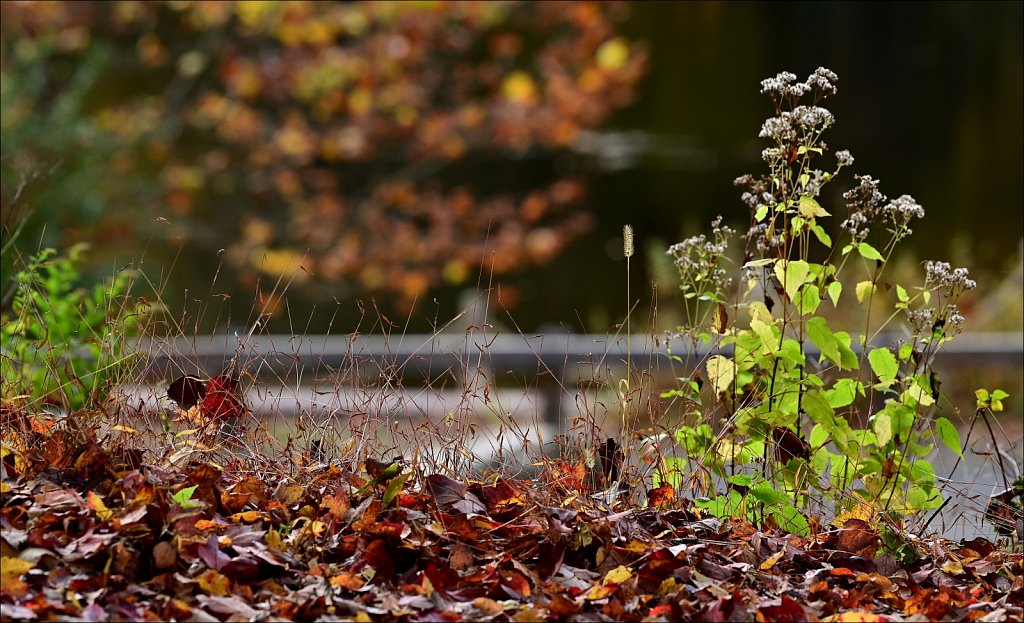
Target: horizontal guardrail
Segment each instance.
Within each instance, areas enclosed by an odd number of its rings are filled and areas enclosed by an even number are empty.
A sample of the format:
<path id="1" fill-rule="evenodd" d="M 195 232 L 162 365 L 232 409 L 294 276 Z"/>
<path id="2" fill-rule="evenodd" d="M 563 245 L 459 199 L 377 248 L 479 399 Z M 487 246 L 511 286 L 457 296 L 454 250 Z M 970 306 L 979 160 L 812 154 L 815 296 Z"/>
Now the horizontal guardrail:
<path id="1" fill-rule="evenodd" d="M 443 333 L 433 334 L 382 335 L 374 334 L 289 336 L 278 334 L 255 335 L 248 338 L 229 337 L 150 339 L 140 341 L 139 346 L 155 365 L 167 361 L 188 362 L 206 369 L 218 369 L 236 356 L 247 361 L 279 362 L 285 366 L 338 367 L 358 361 L 370 361 L 421 368 L 437 360 L 446 363 L 489 363 L 497 368 L 526 372 L 581 363 L 623 365 L 627 357 L 635 362 L 664 356 L 669 351 L 685 359 L 697 360 L 719 351 L 716 346 L 682 339 L 648 335 L 614 336 L 587 334 L 533 335 L 468 332 L 464 334 Z M 981 360 L 1012 364 L 1024 361 L 1024 332 L 966 333 L 943 345 L 935 358 L 943 362 Z M 906 336 L 881 334 L 872 341 L 873 346 L 889 346 L 897 343 Z M 821 353 L 808 341 L 804 352 L 813 357 Z M 851 348 L 859 354 L 859 341 L 855 337 Z"/>
<path id="2" fill-rule="evenodd" d="M 371 334 L 290 336 L 277 334 L 254 335 L 249 337 L 228 336 L 140 341 L 139 348 L 148 355 L 147 377 L 166 379 L 178 373 L 217 374 L 235 361 L 235 368 L 263 378 L 283 380 L 285 385 L 332 370 L 344 370 L 361 378 L 383 378 L 414 386 L 419 379 L 437 379 L 448 374 L 460 379 L 483 367 L 495 382 L 507 373 L 527 375 L 545 397 L 545 420 L 557 422 L 565 382 L 589 378 L 606 379 L 609 372 L 621 373 L 628 359 L 634 368 L 644 370 L 668 367 L 668 352 L 695 366 L 709 355 L 730 350 L 680 338 L 646 335 L 618 336 L 570 333 L 529 335 L 468 330 L 462 333 L 387 335 Z M 936 364 L 971 365 L 991 362 L 1001 365 L 1024 365 L 1024 332 L 963 334 L 939 348 Z M 873 339 L 874 346 L 893 345 L 906 337 L 886 333 Z M 810 358 L 817 358 L 819 350 L 808 342 L 804 350 Z M 859 354 L 859 340 L 854 337 L 852 349 Z"/>

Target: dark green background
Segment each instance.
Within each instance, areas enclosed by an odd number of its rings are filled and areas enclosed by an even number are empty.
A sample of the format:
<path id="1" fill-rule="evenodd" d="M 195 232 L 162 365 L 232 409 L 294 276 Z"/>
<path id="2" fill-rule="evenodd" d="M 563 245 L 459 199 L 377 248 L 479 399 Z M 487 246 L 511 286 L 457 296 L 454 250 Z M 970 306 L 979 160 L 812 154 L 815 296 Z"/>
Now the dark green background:
<path id="1" fill-rule="evenodd" d="M 520 302 L 512 314 L 520 329 L 531 332 L 554 327 L 597 332 L 609 331 L 625 311 L 626 285 L 620 238 L 623 223 L 634 225 L 640 250 L 632 266 L 632 293 L 642 304 L 633 322 L 642 324 L 651 295 L 647 250 L 706 230 L 716 213 L 735 226 L 743 226 L 748 218 L 732 180 L 741 174 L 761 172 L 759 127 L 773 107 L 759 91 L 760 80 L 787 69 L 802 78 L 821 65 L 839 74 L 839 93 L 826 102 L 838 121 L 826 139 L 832 149 L 849 149 L 857 160 L 844 179 L 828 188 L 822 202 L 838 216 L 843 212 L 839 194 L 851 184 L 850 173 L 876 176 L 887 196 L 913 195 L 928 213 L 906 245 L 915 260 L 948 259 L 970 267 L 979 280 L 981 296 L 1019 261 L 1019 247 L 1024 229 L 1022 191 L 1024 3 L 692 3 L 632 2 L 621 33 L 650 47 L 652 63 L 634 104 L 616 114 L 600 131 L 603 145 L 625 132 L 627 145 L 649 144 L 616 161 L 583 150 L 530 161 L 479 164 L 481 181 L 498 168 L 520 188 L 557 172 L 583 173 L 591 182 L 588 205 L 596 224 L 594 231 L 549 265 L 501 280 L 518 290 Z M 230 239 L 202 245 L 155 239 L 129 241 L 145 249 L 144 268 L 174 311 L 186 300 L 208 306 L 202 329 L 243 324 L 255 305 L 252 290 L 234 289 L 231 271 L 225 268 L 211 291 L 218 260 L 216 248 L 229 246 Z M 336 305 L 332 287 L 289 290 L 291 314 L 275 317 L 271 330 L 345 333 L 356 327 L 363 308 L 373 311 L 370 294 L 344 294 Z M 464 289 L 443 288 L 431 293 L 408 317 L 381 298 L 378 308 L 409 331 L 423 331 L 459 312 L 465 304 Z M 126 247 L 118 262 L 137 261 L 138 249 Z M 71 222 L 48 222 L 50 237 Z M 91 274 L 110 275 L 110 260 Z M 232 294 L 228 304 L 215 293 Z M 38 245 L 38 233 L 24 244 Z"/>

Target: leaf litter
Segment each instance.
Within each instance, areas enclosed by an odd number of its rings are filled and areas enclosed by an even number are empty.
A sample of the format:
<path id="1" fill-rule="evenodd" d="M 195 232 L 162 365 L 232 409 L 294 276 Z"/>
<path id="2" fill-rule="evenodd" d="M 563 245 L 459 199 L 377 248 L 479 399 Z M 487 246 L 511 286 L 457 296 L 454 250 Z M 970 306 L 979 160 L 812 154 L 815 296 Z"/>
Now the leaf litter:
<path id="1" fill-rule="evenodd" d="M 78 459 L 16 467 L 6 461 L 0 518 L 0 618 L 6 621 L 66 620 L 325 621 L 737 621 L 1021 621 L 1024 598 L 1024 556 L 980 538 L 964 542 L 905 540 L 899 549 L 887 547 L 877 524 L 853 513 L 807 537 L 787 534 L 768 522 L 760 528 L 742 520 L 721 521 L 703 513 L 664 484 L 649 494 L 647 507 L 607 506 L 574 487 L 558 487 L 560 472 L 533 480 L 460 480 L 444 474 L 417 475 L 399 463 L 303 467 L 281 465 L 256 475 L 237 459 L 222 468 L 207 460 L 172 468 L 143 463 L 138 452 L 102 448 L 93 441 L 77 449 L 61 438 L 62 449 Z"/>

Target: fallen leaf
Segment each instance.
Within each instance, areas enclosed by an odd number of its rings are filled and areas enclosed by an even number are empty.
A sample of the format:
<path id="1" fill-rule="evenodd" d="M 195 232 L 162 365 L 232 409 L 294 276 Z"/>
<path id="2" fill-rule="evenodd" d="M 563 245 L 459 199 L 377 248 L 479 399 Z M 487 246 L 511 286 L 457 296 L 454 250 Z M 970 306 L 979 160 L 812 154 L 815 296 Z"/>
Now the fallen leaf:
<path id="1" fill-rule="evenodd" d="M 15 598 L 24 596 L 28 591 L 28 586 L 20 577 L 36 566 L 32 563 L 18 558 L 2 557 L 0 561 L 0 590 L 4 595 Z"/>
<path id="2" fill-rule="evenodd" d="M 231 582 L 228 578 L 214 570 L 209 569 L 196 577 L 195 580 L 202 589 L 209 594 L 215 596 L 224 596 L 230 593 Z"/>
<path id="3" fill-rule="evenodd" d="M 785 554 L 785 550 L 783 549 L 768 558 L 761 563 L 760 568 L 762 570 L 770 570 Z"/>

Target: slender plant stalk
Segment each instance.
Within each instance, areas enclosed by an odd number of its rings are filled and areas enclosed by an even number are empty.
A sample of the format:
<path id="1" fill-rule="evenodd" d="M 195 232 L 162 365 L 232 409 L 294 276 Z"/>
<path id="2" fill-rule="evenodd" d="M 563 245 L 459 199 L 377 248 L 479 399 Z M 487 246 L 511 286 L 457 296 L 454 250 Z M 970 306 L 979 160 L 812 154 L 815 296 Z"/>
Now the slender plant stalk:
<path id="1" fill-rule="evenodd" d="M 630 281 L 630 259 L 635 252 L 632 226 L 628 224 L 623 226 L 623 252 L 626 260 L 627 274 L 627 305 L 626 326 L 627 348 L 626 390 L 623 400 L 623 411 L 622 415 L 623 432 L 625 433 L 627 429 L 627 403 L 625 396 L 629 393 L 631 373 L 631 335 L 630 320 L 631 304 Z"/>

